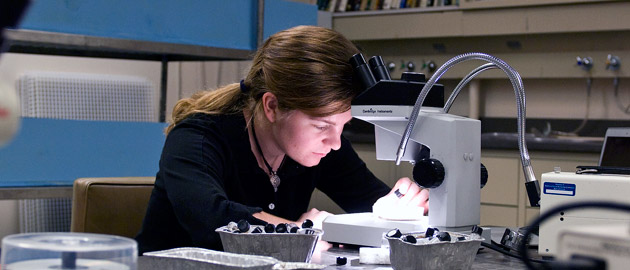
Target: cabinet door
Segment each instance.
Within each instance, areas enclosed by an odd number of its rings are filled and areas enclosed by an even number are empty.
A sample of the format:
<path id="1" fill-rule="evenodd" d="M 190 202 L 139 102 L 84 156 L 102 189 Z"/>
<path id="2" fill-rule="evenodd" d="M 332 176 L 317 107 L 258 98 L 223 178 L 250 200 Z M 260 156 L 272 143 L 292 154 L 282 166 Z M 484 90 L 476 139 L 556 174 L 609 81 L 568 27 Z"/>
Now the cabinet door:
<path id="1" fill-rule="evenodd" d="M 481 191 L 481 202 L 489 204 L 501 205 L 518 206 L 518 184 L 519 178 L 518 174 L 519 170 L 519 160 L 514 157 L 482 157 L 482 162 L 486 167 L 488 171 L 488 181 L 484 188 Z"/>
<path id="2" fill-rule="evenodd" d="M 517 220 L 518 208 L 514 206 L 505 206 L 487 205 L 481 204 L 481 218 L 480 225 L 487 226 L 515 227 L 517 226 Z"/>

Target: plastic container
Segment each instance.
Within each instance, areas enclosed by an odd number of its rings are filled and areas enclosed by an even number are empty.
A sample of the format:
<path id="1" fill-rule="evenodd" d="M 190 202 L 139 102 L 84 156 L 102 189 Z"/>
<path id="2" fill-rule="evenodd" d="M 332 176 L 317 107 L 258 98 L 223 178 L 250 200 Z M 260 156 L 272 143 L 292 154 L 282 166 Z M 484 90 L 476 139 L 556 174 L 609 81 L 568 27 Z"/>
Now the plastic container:
<path id="1" fill-rule="evenodd" d="M 401 238 L 385 237 L 388 240 L 390 248 L 390 261 L 393 269 L 398 270 L 431 269 L 470 269 L 472 265 L 483 238 L 479 237 L 473 239 L 454 241 L 456 242 L 417 243 L 413 244 L 402 240 Z M 408 233 L 404 235 L 413 235 L 417 237 L 422 237 L 425 233 Z"/>
<path id="2" fill-rule="evenodd" d="M 0 265 L 2 270 L 41 269 L 77 269 L 88 270 L 92 269 L 107 270 L 137 270 L 137 244 L 135 240 L 123 237 L 110 235 L 81 233 L 28 233 L 5 236 L 2 240 L 2 251 Z"/>
<path id="3" fill-rule="evenodd" d="M 303 228 L 297 233 L 239 233 L 230 231 L 225 225 L 215 230 L 220 234 L 223 247 L 226 252 L 255 255 L 270 256 L 284 262 L 304 262 L 309 263 L 318 240 L 323 235 L 323 231 L 319 229 L 307 229 L 313 234 L 305 234 Z M 254 225 L 249 229 L 251 231 L 258 227 L 265 229 L 261 226 Z"/>

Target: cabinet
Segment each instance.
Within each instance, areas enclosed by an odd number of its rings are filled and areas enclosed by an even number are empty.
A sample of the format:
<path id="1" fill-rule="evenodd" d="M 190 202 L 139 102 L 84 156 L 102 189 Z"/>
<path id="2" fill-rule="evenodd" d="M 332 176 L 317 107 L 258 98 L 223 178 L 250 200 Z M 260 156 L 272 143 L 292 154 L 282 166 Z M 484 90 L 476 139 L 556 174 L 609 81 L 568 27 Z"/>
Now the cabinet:
<path id="1" fill-rule="evenodd" d="M 626 14 L 630 8 L 630 1 L 543 1 L 539 0 L 521 1 L 488 0 L 484 1 L 460 1 L 460 6 L 452 8 L 435 8 L 383 11 L 332 13 L 332 27 L 358 44 L 363 50 L 365 55 L 380 55 L 386 60 L 397 64 L 411 61 L 421 68 L 423 61 L 431 60 L 440 65 L 455 55 L 468 52 L 477 51 L 491 54 L 507 62 L 517 70 L 523 78 L 584 78 L 586 73 L 576 65 L 576 56 L 587 55 L 597 59 L 597 64 L 588 74 L 594 78 L 630 77 L 630 70 L 623 68 L 614 73 L 605 69 L 605 61 L 608 54 L 617 55 L 623 59 L 630 58 L 630 18 Z M 450 70 L 441 78 L 448 79 L 460 79 L 479 64 L 475 61 L 470 61 Z M 496 71 L 482 73 L 479 78 L 505 79 L 504 73 Z M 392 78 L 399 78 L 402 68 L 392 72 Z M 420 72 L 428 71 L 415 69 Z"/>
<path id="2" fill-rule="evenodd" d="M 539 208 L 530 207 L 524 185 L 525 180 L 520 161 L 518 150 L 482 150 L 482 162 L 487 168 L 489 173 L 488 184 L 482 189 L 481 208 L 481 225 L 514 227 L 526 225 L 539 215 Z M 542 173 L 553 171 L 555 167 L 559 167 L 564 171 L 575 171 L 575 167 L 579 165 L 596 165 L 599 157 L 596 153 L 537 152 L 530 152 L 531 161 L 535 174 L 539 179 Z"/>
<path id="3" fill-rule="evenodd" d="M 454 37 L 489 35 L 516 34 L 538 34 L 564 32 L 578 32 L 627 30 L 630 25 L 630 20 L 622 20 L 630 4 L 623 1 L 541 1 L 533 0 L 529 1 L 461 1 L 460 7 L 422 8 L 360 12 L 333 13 L 333 28 L 353 40 L 375 40 L 417 38 Z"/>

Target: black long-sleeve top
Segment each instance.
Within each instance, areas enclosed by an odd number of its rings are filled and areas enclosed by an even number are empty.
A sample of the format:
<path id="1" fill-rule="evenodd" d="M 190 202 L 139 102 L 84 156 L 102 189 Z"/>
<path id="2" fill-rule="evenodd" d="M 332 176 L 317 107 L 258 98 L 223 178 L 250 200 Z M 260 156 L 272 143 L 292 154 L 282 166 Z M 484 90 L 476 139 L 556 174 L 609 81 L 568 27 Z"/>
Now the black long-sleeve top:
<path id="1" fill-rule="evenodd" d="M 277 173 L 282 181 L 275 193 L 267 174 L 259 167 L 250 145 L 245 120 L 242 114 L 226 115 L 195 114 L 177 124 L 167 136 L 159 163 L 159 170 L 141 231 L 136 238 L 140 253 L 179 247 L 198 247 L 222 250 L 220 238 L 214 229 L 244 218 L 253 224 L 264 224 L 264 221 L 254 218 L 252 214 L 263 211 L 290 220 L 297 220 L 307 210 L 312 193 L 316 187 L 327 195 L 347 212 L 360 212 L 371 211 L 371 207 L 376 200 L 389 192 L 390 188 L 371 173 L 352 148 L 350 142 L 342 137 L 341 148 L 326 155 L 317 166 L 304 167 L 288 157 Z"/>

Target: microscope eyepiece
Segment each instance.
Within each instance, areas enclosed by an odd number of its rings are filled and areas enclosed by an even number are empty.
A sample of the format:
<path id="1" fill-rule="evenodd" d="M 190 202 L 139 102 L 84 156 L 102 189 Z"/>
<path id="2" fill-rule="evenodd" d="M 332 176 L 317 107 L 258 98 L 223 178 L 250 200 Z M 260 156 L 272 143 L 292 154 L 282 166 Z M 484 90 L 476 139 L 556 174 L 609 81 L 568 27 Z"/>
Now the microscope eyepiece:
<path id="1" fill-rule="evenodd" d="M 381 56 L 374 56 L 370 58 L 369 63 L 370 68 L 377 82 L 381 80 L 391 80 L 391 78 L 386 66 L 385 65 L 383 60 Z"/>
<path id="2" fill-rule="evenodd" d="M 355 80 L 360 84 L 362 92 L 376 84 L 376 80 L 370 69 L 367 64 L 362 54 L 359 53 L 352 56 L 349 61 L 352 66 L 354 70 L 354 74 Z"/>

